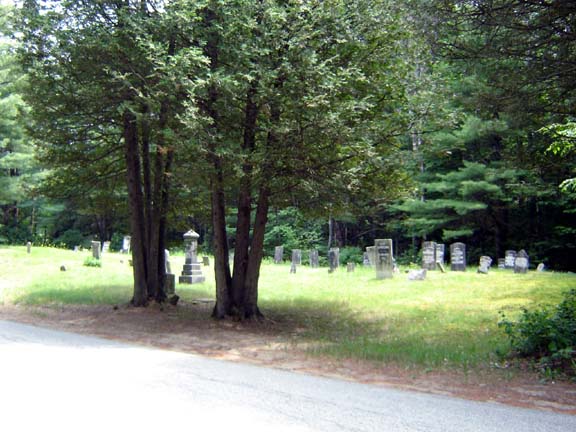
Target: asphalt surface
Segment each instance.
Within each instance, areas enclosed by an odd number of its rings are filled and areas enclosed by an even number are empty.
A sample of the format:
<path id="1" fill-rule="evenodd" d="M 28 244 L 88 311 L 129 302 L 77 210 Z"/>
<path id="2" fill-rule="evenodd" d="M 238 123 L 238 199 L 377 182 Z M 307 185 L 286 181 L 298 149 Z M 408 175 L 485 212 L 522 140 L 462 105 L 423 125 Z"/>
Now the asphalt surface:
<path id="1" fill-rule="evenodd" d="M 139 347 L 83 336 L 4 321 L 0 321 L 0 430 L 6 432 L 51 430 L 58 431 L 202 431 L 362 431 L 424 431 L 428 432 L 467 431 L 529 432 L 534 431 L 576 431 L 576 416 L 572 416 L 391 389 L 210 359 L 187 354 Z"/>

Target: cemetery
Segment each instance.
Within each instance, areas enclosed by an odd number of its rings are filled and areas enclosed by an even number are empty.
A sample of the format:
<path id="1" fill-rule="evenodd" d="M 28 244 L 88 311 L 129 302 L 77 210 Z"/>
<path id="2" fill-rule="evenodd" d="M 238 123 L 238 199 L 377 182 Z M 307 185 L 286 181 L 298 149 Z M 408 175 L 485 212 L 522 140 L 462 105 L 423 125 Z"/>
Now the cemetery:
<path id="1" fill-rule="evenodd" d="M 283 349 L 299 348 L 304 355 L 391 365 L 400 369 L 476 371 L 489 374 L 508 374 L 511 360 L 533 356 L 539 370 L 560 369 L 576 376 L 576 347 L 547 340 L 529 350 L 517 342 L 523 327 L 543 308 L 537 328 L 547 329 L 575 286 L 576 167 L 573 25 L 575 11 L 561 2 L 381 2 L 336 0 L 332 2 L 77 2 L 65 9 L 57 2 L 19 2 L 14 6 L 2 5 L 0 24 L 0 94 L 0 308 L 39 318 L 42 312 L 71 314 L 65 322 L 72 323 L 83 312 L 139 317 L 178 329 L 239 331 L 283 340 Z M 152 323 L 139 337 L 156 338 Z"/>

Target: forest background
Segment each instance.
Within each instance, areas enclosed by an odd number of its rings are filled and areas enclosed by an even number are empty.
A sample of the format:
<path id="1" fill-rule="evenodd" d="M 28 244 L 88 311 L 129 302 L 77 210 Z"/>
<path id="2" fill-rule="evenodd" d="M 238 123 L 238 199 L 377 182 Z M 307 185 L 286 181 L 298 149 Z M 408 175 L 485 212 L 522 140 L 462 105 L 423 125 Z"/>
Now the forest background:
<path id="1" fill-rule="evenodd" d="M 395 256 L 400 263 L 418 262 L 421 241 L 466 242 L 470 263 L 482 255 L 502 257 L 506 249 L 527 249 L 532 263 L 543 262 L 553 270 L 576 270 L 576 191 L 573 180 L 576 160 L 576 6 L 571 2 L 410 0 L 366 2 L 262 1 L 258 10 L 241 1 L 177 1 L 27 2 L 1 8 L 0 89 L 0 243 L 9 244 L 33 243 L 71 248 L 94 240 L 109 241 L 119 250 L 123 236 L 130 233 L 129 199 L 121 141 L 128 139 L 114 119 L 126 102 L 117 96 L 127 88 L 134 90 L 133 106 L 125 112 L 144 117 L 142 100 L 161 114 L 150 115 L 150 125 L 161 131 L 157 137 L 172 144 L 151 140 L 149 151 L 163 157 L 173 153 L 173 160 L 162 159 L 172 192 L 165 214 L 166 244 L 171 248 L 182 248 L 182 233 L 193 227 L 200 235 L 201 251 L 214 253 L 214 185 L 217 162 L 232 169 L 223 176 L 220 191 L 229 205 L 224 214 L 227 248 L 235 250 L 243 191 L 267 187 L 269 211 L 262 247 L 264 256 L 272 256 L 274 247 L 320 250 L 325 257 L 328 247 L 340 246 L 345 261 L 361 260 L 363 249 L 379 238 L 394 238 Z M 130 28 L 131 49 L 120 40 L 103 38 L 104 18 L 125 6 L 131 15 L 116 14 L 118 29 Z M 231 127 L 218 130 L 221 142 L 243 141 L 240 151 L 231 145 L 213 149 L 209 131 L 215 124 L 214 110 Z M 246 141 L 247 124 L 251 94 L 259 108 L 255 144 Z M 210 55 L 211 44 L 219 47 L 220 61 L 256 67 L 218 69 Z M 136 84 L 120 66 L 136 65 L 144 78 Z M 55 58 L 65 59 L 77 69 L 48 70 Z M 264 155 L 258 139 L 279 152 Z M 209 27 L 211 10 L 224 27 Z M 250 14 L 255 25 L 247 29 L 238 25 Z M 183 34 L 204 42 L 187 44 Z M 243 137 L 235 132 L 234 123 L 242 124 Z M 176 33 L 176 29 L 195 28 L 194 32 Z M 220 98 L 210 106 L 215 88 Z M 256 209 L 256 195 L 247 206 Z M 265 175 L 277 180 L 264 184 Z M 192 107 L 189 100 L 205 102 Z M 95 88 L 96 79 L 106 84 Z M 171 116 L 163 123 L 162 112 Z"/>

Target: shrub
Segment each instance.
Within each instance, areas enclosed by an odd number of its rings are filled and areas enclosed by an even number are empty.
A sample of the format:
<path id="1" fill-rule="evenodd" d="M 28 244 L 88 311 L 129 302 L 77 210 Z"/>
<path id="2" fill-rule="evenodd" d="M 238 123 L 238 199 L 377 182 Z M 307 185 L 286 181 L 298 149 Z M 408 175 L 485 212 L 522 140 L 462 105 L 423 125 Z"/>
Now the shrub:
<path id="1" fill-rule="evenodd" d="M 352 262 L 358 264 L 363 264 L 363 254 L 362 250 L 358 247 L 345 247 L 340 250 L 340 263 L 345 264 L 349 263 L 347 262 Z"/>
<path id="2" fill-rule="evenodd" d="M 89 267 L 101 267 L 102 265 L 101 261 L 91 256 L 86 258 L 83 265 Z"/>
<path id="3" fill-rule="evenodd" d="M 542 309 L 531 311 L 524 308 L 517 322 L 510 321 L 503 315 L 499 325 L 509 337 L 513 352 L 516 356 L 535 358 L 542 369 L 551 370 L 560 370 L 570 375 L 576 375 L 576 289 L 572 289 L 565 294 L 564 300 L 553 309 Z"/>

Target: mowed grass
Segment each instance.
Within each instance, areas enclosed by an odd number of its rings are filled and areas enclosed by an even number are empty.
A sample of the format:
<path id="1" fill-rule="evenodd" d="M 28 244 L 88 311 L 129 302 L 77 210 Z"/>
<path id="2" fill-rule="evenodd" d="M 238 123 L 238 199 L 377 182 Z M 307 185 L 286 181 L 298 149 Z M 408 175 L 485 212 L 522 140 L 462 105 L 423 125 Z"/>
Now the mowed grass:
<path id="1" fill-rule="evenodd" d="M 488 275 L 477 274 L 472 267 L 466 272 L 429 272 L 426 281 L 408 281 L 404 272 L 389 280 L 376 280 L 374 269 L 357 267 L 355 272 L 349 274 L 344 267 L 329 275 L 326 268 L 312 269 L 305 266 L 299 267 L 296 274 L 290 274 L 288 264 L 278 265 L 266 261 L 261 272 L 259 304 L 264 314 L 297 342 L 306 343 L 312 353 L 392 363 L 414 368 L 457 368 L 466 370 L 489 366 L 499 360 L 497 352 L 507 353 L 508 342 L 497 324 L 502 310 L 509 318 L 517 315 L 522 308 L 556 304 L 561 300 L 563 292 L 576 286 L 576 275 L 550 272 L 540 273 L 532 271 L 525 275 L 515 274 L 509 271 L 492 270 Z M 103 256 L 101 268 L 84 267 L 83 262 L 91 253 L 34 247 L 29 255 L 24 247 L 2 247 L 0 251 L 0 302 L 34 305 L 43 304 L 117 304 L 129 302 L 132 294 L 132 270 L 128 263 L 128 256 L 112 253 Z M 207 281 L 203 284 L 177 285 L 177 293 L 185 300 L 215 297 L 212 267 L 203 267 Z M 179 275 L 183 262 L 183 256 L 171 256 L 172 271 Z M 60 271 L 60 265 L 66 265 L 67 271 Z"/>

